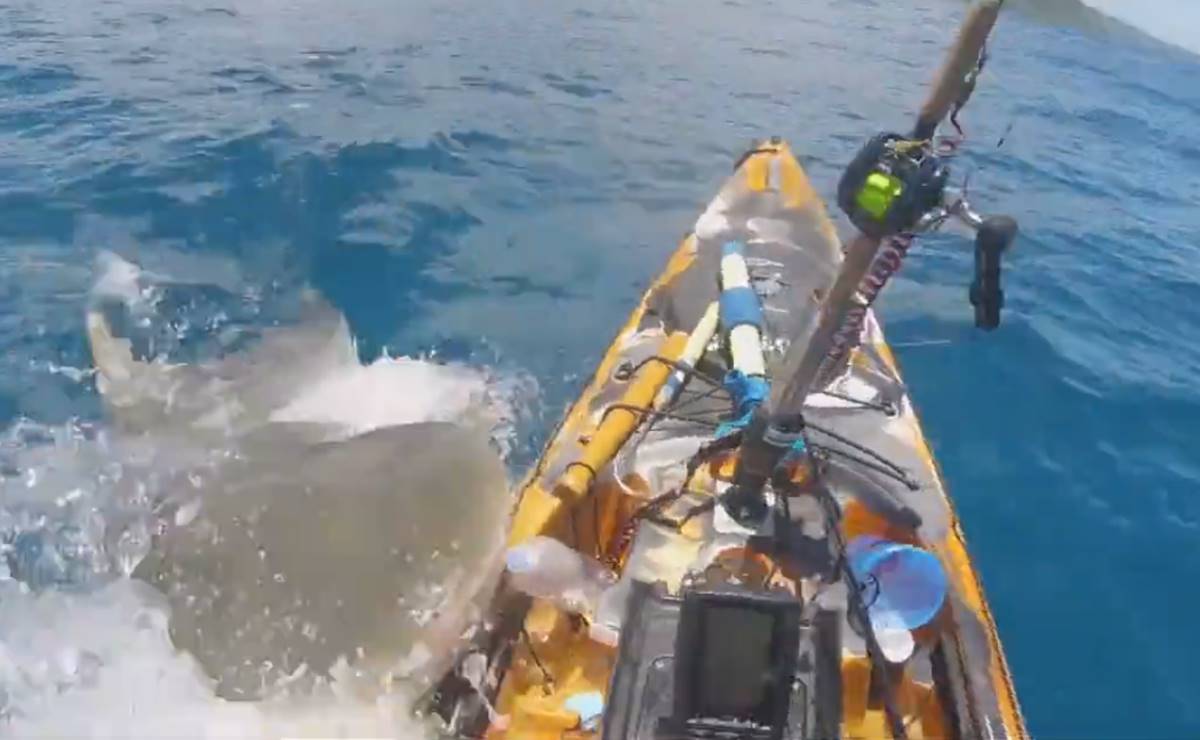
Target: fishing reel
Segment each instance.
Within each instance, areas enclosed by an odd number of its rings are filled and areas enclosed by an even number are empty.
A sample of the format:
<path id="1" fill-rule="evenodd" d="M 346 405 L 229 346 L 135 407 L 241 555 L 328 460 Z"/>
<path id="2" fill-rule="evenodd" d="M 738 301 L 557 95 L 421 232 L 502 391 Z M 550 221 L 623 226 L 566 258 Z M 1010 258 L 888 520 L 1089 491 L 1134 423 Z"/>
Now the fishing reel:
<path id="1" fill-rule="evenodd" d="M 925 215 L 942 205 L 949 169 L 927 141 L 915 141 L 894 133 L 881 133 L 869 140 L 845 170 L 839 182 L 837 192 L 838 204 L 854 224 L 863 234 L 876 239 L 914 230 Z"/>
<path id="2" fill-rule="evenodd" d="M 952 217 L 975 232 L 975 269 L 968 297 L 974 309 L 976 327 L 989 331 L 998 327 L 1004 299 L 1001 283 L 1001 257 L 1014 241 L 1018 230 L 1016 220 L 1006 216 L 983 217 L 974 211 L 963 193 L 946 187 L 950 170 L 929 141 L 912 140 L 895 133 L 883 133 L 874 137 L 865 144 L 844 172 L 838 186 L 838 203 L 856 227 L 867 237 L 903 242 L 901 252 L 906 252 L 913 234 L 935 230 Z M 902 254 L 896 259 L 886 260 L 881 267 L 887 274 L 871 276 L 880 289 L 890 276 L 889 265 L 898 267 Z"/>

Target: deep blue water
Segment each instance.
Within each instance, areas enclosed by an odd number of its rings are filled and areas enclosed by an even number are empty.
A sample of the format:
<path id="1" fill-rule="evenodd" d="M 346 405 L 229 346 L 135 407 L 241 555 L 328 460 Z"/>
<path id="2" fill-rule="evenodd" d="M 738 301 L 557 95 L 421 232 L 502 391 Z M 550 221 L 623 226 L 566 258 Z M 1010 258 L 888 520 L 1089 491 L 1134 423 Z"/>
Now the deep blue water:
<path id="1" fill-rule="evenodd" d="M 531 3 L 207 0 L 63 1 L 0 3 L 0 421 L 99 416 L 95 390 L 51 368 L 89 366 L 81 315 L 95 255 L 103 248 L 195 280 L 177 299 L 178 329 L 157 348 L 180 360 L 212 352 L 220 326 L 256 327 L 284 318 L 302 286 L 314 285 L 348 315 L 363 354 L 424 352 L 531 373 L 540 383 L 539 413 L 512 464 L 527 463 L 663 260 L 753 137 L 780 133 L 790 140 L 825 195 L 861 140 L 879 128 L 904 126 L 963 6 L 950 0 L 791 2 Z M 1194 627 L 1200 600 L 1200 313 L 1200 58 L 1131 34 L 1104 36 L 1027 17 L 1019 7 L 1003 17 L 989 72 L 966 117 L 974 146 L 963 162 L 980 205 L 1018 217 L 1024 232 L 1007 270 L 1008 309 L 1000 332 L 975 336 L 965 296 L 971 253 L 964 241 L 941 235 L 923 242 L 884 302 L 884 319 L 954 495 L 996 614 L 1030 728 L 1040 737 L 1200 737 L 1200 631 Z"/>

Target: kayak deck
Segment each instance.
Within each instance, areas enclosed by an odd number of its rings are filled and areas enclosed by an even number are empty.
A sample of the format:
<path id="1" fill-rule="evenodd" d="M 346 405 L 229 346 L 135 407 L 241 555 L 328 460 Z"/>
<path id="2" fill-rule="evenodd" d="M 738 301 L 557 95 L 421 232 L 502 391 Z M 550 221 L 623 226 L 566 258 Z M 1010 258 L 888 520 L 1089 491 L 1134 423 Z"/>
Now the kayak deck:
<path id="1" fill-rule="evenodd" d="M 625 581 L 657 581 L 674 594 L 695 564 L 722 538 L 719 506 L 689 520 L 676 531 L 646 517 L 647 504 L 681 485 L 685 463 L 733 413 L 719 382 L 729 363 L 719 341 L 695 336 L 719 294 L 722 248 L 731 239 L 743 243 L 751 283 L 762 304 L 762 344 L 768 379 L 781 362 L 789 337 L 803 342 L 815 324 L 820 299 L 834 279 L 841 257 L 840 245 L 825 208 L 786 144 L 775 139 L 751 149 L 687 236 L 613 342 L 588 386 L 569 410 L 520 492 L 508 542 L 514 546 L 537 536 L 551 536 L 611 566 Z M 948 578 L 947 596 L 935 620 L 914 632 L 915 655 L 887 678 L 910 737 L 1025 737 L 1025 731 L 997 633 L 945 488 L 893 356 L 873 315 L 867 314 L 859 347 L 852 352 L 846 370 L 808 400 L 804 414 L 811 438 L 825 452 L 822 478 L 842 507 L 841 534 L 847 540 L 865 534 L 917 545 L 936 554 Z M 608 697 L 617 663 L 618 649 L 589 633 L 586 621 L 547 602 L 505 598 L 510 635 L 499 634 L 490 676 L 500 720 L 489 723 L 488 738 L 642 737 L 607 713 L 608 727 L 591 728 L 569 699 L 594 691 Z M 835 653 L 839 685 L 810 700 L 822 704 L 809 713 L 813 736 L 890 737 L 865 642 L 848 621 L 843 608 Z M 774 563 L 762 583 L 782 584 L 803 601 L 836 600 L 817 575 L 831 566 L 818 554 Z M 703 469 L 685 493 L 652 513 L 670 518 L 717 490 L 734 463 L 729 459 Z M 800 498 L 790 517 L 822 538 L 820 512 Z M 693 372 L 679 375 L 675 363 L 688 352 L 689 338 L 702 347 Z M 669 405 L 654 406 L 665 383 L 684 381 Z"/>

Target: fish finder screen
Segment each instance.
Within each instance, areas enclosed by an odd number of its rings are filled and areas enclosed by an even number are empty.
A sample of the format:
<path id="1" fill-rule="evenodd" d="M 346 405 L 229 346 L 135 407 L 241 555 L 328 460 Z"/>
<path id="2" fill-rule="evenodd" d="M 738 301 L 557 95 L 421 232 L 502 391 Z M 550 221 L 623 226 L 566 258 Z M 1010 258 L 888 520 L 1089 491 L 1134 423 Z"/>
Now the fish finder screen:
<path id="1" fill-rule="evenodd" d="M 764 723 L 771 722 L 772 646 L 776 618 L 771 613 L 746 607 L 709 605 L 704 609 L 703 648 L 700 654 L 699 689 L 700 706 L 696 708 L 701 716 L 733 718 Z"/>

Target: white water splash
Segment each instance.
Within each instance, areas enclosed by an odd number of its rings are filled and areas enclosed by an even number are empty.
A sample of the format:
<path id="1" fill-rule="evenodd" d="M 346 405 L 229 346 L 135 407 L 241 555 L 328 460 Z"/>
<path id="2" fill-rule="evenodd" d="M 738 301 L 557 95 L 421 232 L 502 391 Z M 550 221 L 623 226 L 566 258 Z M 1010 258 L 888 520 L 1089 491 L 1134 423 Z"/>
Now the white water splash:
<path id="1" fill-rule="evenodd" d="M 142 738 L 425 737 L 430 730 L 410 715 L 400 696 L 368 706 L 328 690 L 296 700 L 285 699 L 263 704 L 224 701 L 214 698 L 207 679 L 191 659 L 174 649 L 167 634 L 167 611 L 158 592 L 136 581 L 120 580 L 85 595 L 51 591 L 38 595 L 23 593 L 11 582 L 0 585 L 0 627 L 5 639 L 0 644 L 0 685 L 4 685 L 5 736 L 25 738 Z"/>
<path id="2" fill-rule="evenodd" d="M 204 487 L 207 468 L 218 466 L 230 450 L 219 445 L 175 444 L 179 439 L 212 432 L 214 412 L 191 403 L 180 393 L 213 391 L 208 385 L 167 384 L 161 413 L 134 416 L 155 421 L 159 434 L 129 438 L 103 426 L 78 423 L 51 427 L 24 420 L 0 435 L 0 700 L 0 736 L 31 738 L 145 738 L 430 737 L 431 729 L 411 714 L 411 703 L 401 693 L 368 700 L 346 688 L 351 669 L 344 665 L 300 692 L 278 685 L 272 699 L 261 702 L 229 702 L 214 695 L 214 683 L 190 655 L 175 648 L 168 631 L 169 607 L 162 593 L 128 576 L 150 547 L 150 536 L 163 505 L 162 491 Z M 285 422 L 319 425 L 322 439 L 344 439 L 382 428 L 430 421 L 483 420 L 493 428 L 493 440 L 504 450 L 512 443 L 516 421 L 513 393 L 529 393 L 529 382 L 474 369 L 405 358 L 383 358 L 365 366 L 358 362 L 348 333 L 342 328 L 318 335 L 324 350 L 305 366 L 275 369 L 287 378 L 264 382 L 258 365 L 224 365 L 242 373 L 208 399 L 224 420 L 221 431 L 254 429 Z M 153 318 L 160 287 L 134 266 L 115 257 L 106 257 L 97 287 L 99 297 L 118 300 L 136 315 Z M 119 399 L 133 400 L 137 391 L 154 396 L 157 379 L 180 380 L 163 361 L 133 368 L 148 375 L 108 381 Z M 198 516 L 186 501 L 170 517 L 179 526 Z"/>

